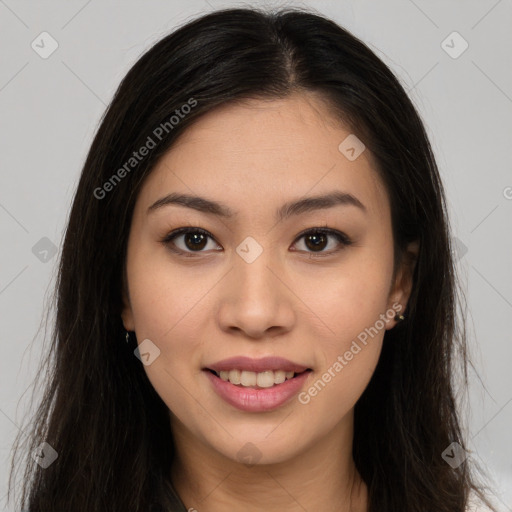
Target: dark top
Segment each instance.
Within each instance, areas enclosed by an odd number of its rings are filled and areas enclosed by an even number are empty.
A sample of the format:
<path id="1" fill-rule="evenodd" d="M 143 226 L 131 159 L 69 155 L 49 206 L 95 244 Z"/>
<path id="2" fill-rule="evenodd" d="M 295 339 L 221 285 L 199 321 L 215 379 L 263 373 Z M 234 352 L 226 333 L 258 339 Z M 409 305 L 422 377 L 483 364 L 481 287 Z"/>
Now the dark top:
<path id="1" fill-rule="evenodd" d="M 187 509 L 170 481 L 165 479 L 156 485 L 160 488 L 157 493 L 158 497 L 157 501 L 153 502 L 150 508 L 150 512 L 188 512 L 188 510 L 194 511 L 194 508 Z"/>
<path id="2" fill-rule="evenodd" d="M 169 500 L 172 505 L 168 512 L 188 512 L 187 509 L 174 488 L 171 483 L 170 485 L 169 483 Z"/>

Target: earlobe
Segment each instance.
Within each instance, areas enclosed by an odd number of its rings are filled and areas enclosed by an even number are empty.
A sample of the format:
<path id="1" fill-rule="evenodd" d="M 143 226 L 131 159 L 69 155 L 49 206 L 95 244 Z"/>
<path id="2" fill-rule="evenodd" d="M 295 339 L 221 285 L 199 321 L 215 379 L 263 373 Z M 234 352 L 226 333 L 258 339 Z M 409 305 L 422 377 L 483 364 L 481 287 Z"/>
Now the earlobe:
<path id="1" fill-rule="evenodd" d="M 133 314 L 127 289 L 126 281 L 124 279 L 122 287 L 122 309 L 121 316 L 124 328 L 128 331 L 135 331 L 134 324 Z"/>
<path id="2" fill-rule="evenodd" d="M 125 305 L 123 299 L 123 307 L 121 315 L 124 328 L 128 331 L 135 331 L 132 310 L 130 305 Z"/>
<path id="3" fill-rule="evenodd" d="M 410 295 L 412 291 L 414 272 L 419 253 L 420 246 L 419 241 L 410 242 L 404 252 L 401 264 L 394 281 L 388 300 L 388 307 L 393 307 L 396 311 L 397 305 L 401 305 L 401 309 L 397 311 L 397 315 L 404 315 Z M 402 319 L 396 318 L 389 323 L 387 330 L 392 328 Z"/>

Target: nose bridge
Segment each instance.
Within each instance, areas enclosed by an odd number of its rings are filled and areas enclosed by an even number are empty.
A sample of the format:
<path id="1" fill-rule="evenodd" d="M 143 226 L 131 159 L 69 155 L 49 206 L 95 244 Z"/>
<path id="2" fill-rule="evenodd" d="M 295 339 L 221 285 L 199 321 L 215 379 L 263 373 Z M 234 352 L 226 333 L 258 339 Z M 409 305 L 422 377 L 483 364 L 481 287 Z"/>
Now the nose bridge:
<path id="1" fill-rule="evenodd" d="M 225 287 L 225 291 L 219 319 L 223 328 L 238 328 L 253 337 L 262 336 L 264 332 L 272 327 L 280 327 L 287 326 L 292 320 L 293 316 L 285 286 L 278 277 L 283 274 L 279 269 L 279 260 L 271 249 L 264 249 L 253 237 L 247 237 L 236 249 L 234 254 L 232 271 L 228 274 L 229 284 Z"/>
<path id="2" fill-rule="evenodd" d="M 259 244 L 255 238 L 251 237 L 247 237 L 239 245 L 236 249 L 236 255 L 234 259 L 234 271 L 233 276 L 237 290 L 237 297 L 241 300 L 258 303 L 260 300 L 265 302 L 257 307 L 266 304 L 271 305 L 276 299 L 276 295 L 281 292 L 279 284 L 276 277 L 276 271 L 273 267 L 277 266 L 272 249 L 266 248 Z"/>

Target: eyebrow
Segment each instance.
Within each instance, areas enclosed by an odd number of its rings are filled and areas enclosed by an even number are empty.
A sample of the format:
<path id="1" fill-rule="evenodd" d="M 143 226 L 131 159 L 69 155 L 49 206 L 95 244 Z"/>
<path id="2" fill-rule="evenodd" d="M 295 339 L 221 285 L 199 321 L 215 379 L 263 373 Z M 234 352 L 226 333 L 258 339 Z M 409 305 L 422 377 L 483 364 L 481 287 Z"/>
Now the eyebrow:
<path id="1" fill-rule="evenodd" d="M 352 194 L 340 191 L 334 191 L 324 195 L 313 196 L 286 203 L 276 210 L 276 217 L 279 222 L 292 216 L 321 209 L 327 209 L 337 206 L 354 206 L 367 213 L 366 207 Z M 205 213 L 229 219 L 237 215 L 237 212 L 234 212 L 227 206 L 212 200 L 203 197 L 176 193 L 171 193 L 159 199 L 148 208 L 147 215 L 163 207 L 170 205 L 179 205 Z"/>

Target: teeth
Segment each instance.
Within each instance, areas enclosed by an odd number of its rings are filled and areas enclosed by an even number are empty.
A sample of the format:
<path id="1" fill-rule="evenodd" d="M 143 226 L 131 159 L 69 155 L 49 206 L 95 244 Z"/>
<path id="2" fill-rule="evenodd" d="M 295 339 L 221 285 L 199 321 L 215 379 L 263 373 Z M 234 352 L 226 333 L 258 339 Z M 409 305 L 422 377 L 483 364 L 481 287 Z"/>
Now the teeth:
<path id="1" fill-rule="evenodd" d="M 258 373 L 250 371 L 242 371 L 234 369 L 236 370 L 224 371 L 220 371 L 219 376 L 222 380 L 231 382 L 233 384 L 249 387 L 257 386 L 261 388 L 268 388 L 273 386 L 276 384 L 280 384 L 292 378 L 296 374 L 292 371 L 286 372 L 282 370 L 270 371 L 266 371 Z"/>
<path id="2" fill-rule="evenodd" d="M 241 383 L 241 371 L 239 370 L 232 370 L 228 372 L 226 372 L 227 375 L 227 379 L 232 383 L 237 385 Z"/>
<path id="3" fill-rule="evenodd" d="M 276 370 L 278 371 L 274 371 L 274 381 L 276 384 L 283 383 L 286 379 L 286 374 L 292 372 L 285 372 L 281 370 Z"/>
<path id="4" fill-rule="evenodd" d="M 240 380 L 240 384 L 243 386 L 255 386 L 257 382 L 257 375 L 255 372 L 243 371 L 242 370 Z"/>

